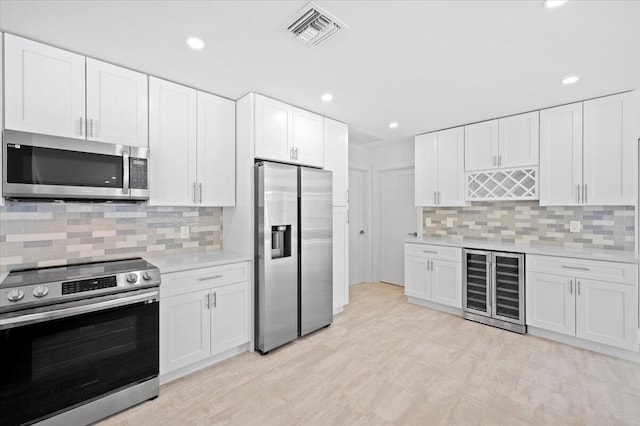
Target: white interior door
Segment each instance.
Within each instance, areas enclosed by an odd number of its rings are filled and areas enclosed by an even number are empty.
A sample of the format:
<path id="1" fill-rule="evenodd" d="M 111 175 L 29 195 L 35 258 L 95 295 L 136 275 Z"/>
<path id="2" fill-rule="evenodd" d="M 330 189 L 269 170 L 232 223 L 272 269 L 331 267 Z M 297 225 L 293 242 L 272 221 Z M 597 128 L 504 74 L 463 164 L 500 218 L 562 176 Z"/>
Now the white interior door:
<path id="1" fill-rule="evenodd" d="M 408 233 L 414 232 L 416 227 L 416 209 L 414 205 L 414 169 L 413 167 L 380 172 L 380 191 L 379 195 L 380 205 L 380 228 L 379 232 L 380 238 L 380 281 L 404 286 L 404 240 L 408 237 Z"/>
<path id="2" fill-rule="evenodd" d="M 349 269 L 349 286 L 361 283 L 365 281 L 364 266 L 365 234 L 366 233 L 364 219 L 364 190 L 364 171 L 349 170 L 349 256 L 350 260 Z"/>

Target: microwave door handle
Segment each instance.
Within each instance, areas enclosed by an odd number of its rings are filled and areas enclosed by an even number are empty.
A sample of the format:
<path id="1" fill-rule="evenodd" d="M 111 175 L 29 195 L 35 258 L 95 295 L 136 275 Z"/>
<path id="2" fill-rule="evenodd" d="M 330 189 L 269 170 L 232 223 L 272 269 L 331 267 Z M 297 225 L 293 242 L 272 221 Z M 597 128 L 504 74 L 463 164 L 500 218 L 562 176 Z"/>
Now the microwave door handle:
<path id="1" fill-rule="evenodd" d="M 122 152 L 123 160 L 123 177 L 122 190 L 123 194 L 128 194 L 129 192 L 129 187 L 130 181 L 129 183 L 130 178 L 129 173 L 129 153 L 128 149 Z"/>

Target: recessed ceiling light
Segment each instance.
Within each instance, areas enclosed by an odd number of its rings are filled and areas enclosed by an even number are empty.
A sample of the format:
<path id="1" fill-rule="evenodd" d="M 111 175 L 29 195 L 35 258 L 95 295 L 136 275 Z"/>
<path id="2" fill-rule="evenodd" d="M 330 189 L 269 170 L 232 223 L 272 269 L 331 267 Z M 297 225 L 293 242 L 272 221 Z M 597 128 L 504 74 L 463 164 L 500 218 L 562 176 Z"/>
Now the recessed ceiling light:
<path id="1" fill-rule="evenodd" d="M 569 0 L 543 0 L 542 4 L 544 8 L 551 9 L 559 7 L 566 3 Z"/>
<path id="2" fill-rule="evenodd" d="M 562 82 L 563 85 L 572 85 L 576 83 L 579 79 L 579 77 L 577 76 L 570 76 L 563 79 Z"/>
<path id="3" fill-rule="evenodd" d="M 205 43 L 200 39 L 195 37 L 191 37 L 186 40 L 187 45 L 193 49 L 199 50 L 204 48 L 205 47 Z"/>
<path id="4" fill-rule="evenodd" d="M 332 94 L 326 93 L 321 96 L 322 101 L 327 102 L 328 102 L 332 101 L 333 97 Z"/>
<path id="5" fill-rule="evenodd" d="M 396 122 L 392 122 L 390 123 L 389 124 L 389 128 L 394 129 L 398 127 L 398 123 Z"/>

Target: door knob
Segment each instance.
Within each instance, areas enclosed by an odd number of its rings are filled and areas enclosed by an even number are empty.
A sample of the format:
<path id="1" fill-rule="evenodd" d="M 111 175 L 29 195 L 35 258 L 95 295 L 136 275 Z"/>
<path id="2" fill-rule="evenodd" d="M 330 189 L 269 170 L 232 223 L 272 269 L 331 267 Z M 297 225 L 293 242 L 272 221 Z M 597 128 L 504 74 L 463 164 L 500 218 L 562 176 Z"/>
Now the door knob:
<path id="1" fill-rule="evenodd" d="M 409 236 L 412 236 L 417 237 L 417 232 L 412 232 L 414 233 L 408 233 Z"/>
<path id="2" fill-rule="evenodd" d="M 360 235 L 364 235 L 365 233 L 365 231 L 364 230 L 360 230 L 359 233 Z"/>

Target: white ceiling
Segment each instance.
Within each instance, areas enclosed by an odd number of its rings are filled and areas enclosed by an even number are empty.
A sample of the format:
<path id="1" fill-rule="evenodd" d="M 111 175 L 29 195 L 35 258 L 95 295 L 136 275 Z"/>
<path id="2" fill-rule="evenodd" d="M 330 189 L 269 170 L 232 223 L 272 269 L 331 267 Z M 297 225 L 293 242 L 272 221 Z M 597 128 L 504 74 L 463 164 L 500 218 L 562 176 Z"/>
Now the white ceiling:
<path id="1" fill-rule="evenodd" d="M 541 1 L 316 1 L 351 27 L 317 49 L 308 48 L 280 29 L 283 24 L 308 2 L 300 1 L 0 1 L 0 29 L 236 99 L 253 90 L 343 121 L 367 133 L 382 137 L 385 144 L 409 140 L 416 134 L 640 87 L 640 1 L 571 1 L 559 9 L 548 10 L 541 7 Z M 187 36 L 198 36 L 206 42 L 206 49 L 192 52 L 184 43 Z M 561 86 L 561 78 L 576 73 L 582 78 L 574 87 Z M 335 99 L 329 104 L 320 101 L 321 93 L 331 92 Z M 393 131 L 387 127 L 390 121 L 399 121 L 399 127 Z"/>

